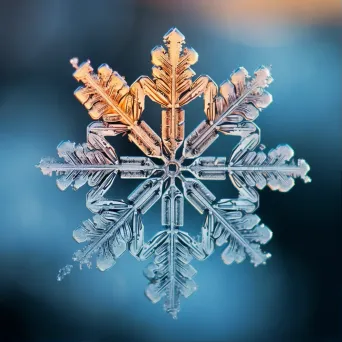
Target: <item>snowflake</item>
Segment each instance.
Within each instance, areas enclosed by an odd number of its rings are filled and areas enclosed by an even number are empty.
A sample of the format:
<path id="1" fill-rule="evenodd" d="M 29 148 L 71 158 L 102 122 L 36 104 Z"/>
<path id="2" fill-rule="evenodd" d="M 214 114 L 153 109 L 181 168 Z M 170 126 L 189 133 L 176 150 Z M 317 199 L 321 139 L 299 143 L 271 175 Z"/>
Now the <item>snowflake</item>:
<path id="1" fill-rule="evenodd" d="M 147 267 L 145 275 L 151 281 L 146 290 L 147 296 L 154 304 L 164 297 L 166 311 L 176 318 L 180 308 L 180 296 L 188 297 L 197 289 L 193 278 L 197 271 L 189 264 L 192 258 L 204 260 L 214 252 L 215 246 L 227 245 L 221 256 L 225 264 L 241 263 L 248 256 L 254 265 L 264 264 L 271 255 L 262 251 L 260 246 L 271 240 L 272 233 L 254 213 L 259 204 L 259 196 L 255 188 L 262 189 L 267 185 L 273 190 L 285 192 L 291 189 L 294 184 L 294 178 L 300 177 L 306 182 L 311 181 L 308 176 L 309 166 L 304 160 L 293 161 L 294 152 L 289 145 L 280 145 L 266 153 L 262 151 L 265 147 L 261 145 L 259 129 L 254 123 L 260 112 L 272 102 L 272 96 L 265 90 L 273 80 L 268 67 L 260 66 L 251 78 L 243 67 L 238 68 L 219 88 L 209 76 L 200 76 L 193 82 L 194 71 L 189 67 L 197 62 L 198 54 L 191 48 L 184 48 L 185 38 L 175 27 L 164 36 L 165 46 L 156 46 L 151 53 L 153 66 L 152 70 L 153 80 L 145 76 L 140 77 L 129 87 L 123 77 L 104 63 L 95 74 L 88 60 L 79 66 L 76 57 L 70 61 L 76 70 L 72 76 L 84 85 L 75 90 L 75 96 L 87 109 L 94 122 L 89 125 L 87 131 L 87 144 L 77 144 L 67 141 L 58 145 L 58 154 L 65 162 L 60 162 L 44 157 L 38 165 L 44 174 L 50 175 L 56 171 L 58 188 L 64 190 L 71 186 L 76 190 L 87 183 L 92 188 L 87 195 L 87 208 L 96 215 L 73 232 L 74 239 L 79 243 L 86 243 L 85 247 L 74 254 L 73 260 L 91 267 L 91 258 L 96 257 L 96 265 L 102 271 L 109 269 L 126 250 L 139 260 L 144 260 L 154 255 L 154 262 Z M 203 94 L 206 119 L 184 140 L 185 113 L 182 107 Z M 200 239 L 195 239 L 182 230 L 184 211 L 184 196 L 205 218 Z M 200 157 L 219 136 L 219 134 L 240 136 L 240 141 L 234 149 L 229 160 L 224 157 Z M 128 197 L 127 201 L 106 199 L 105 195 L 117 177 L 145 179 Z M 145 243 L 142 217 L 160 198 L 162 203 L 161 223 L 164 228 L 149 241 Z M 140 148 L 145 157 L 118 157 L 114 149 L 104 137 L 126 134 L 130 141 Z M 162 126 L 161 139 L 141 117 L 144 107 L 145 95 L 162 107 Z M 200 180 L 226 180 L 227 174 L 239 193 L 237 198 L 218 199 Z M 58 273 L 58 281 L 71 272 L 72 265 L 68 265 Z M 189 166 L 182 165 L 186 159 L 195 159 Z M 177 159 L 176 152 L 183 144 L 182 155 Z M 155 164 L 151 158 L 158 158 L 164 165 Z M 179 185 L 177 179 L 182 183 L 182 191 Z"/>

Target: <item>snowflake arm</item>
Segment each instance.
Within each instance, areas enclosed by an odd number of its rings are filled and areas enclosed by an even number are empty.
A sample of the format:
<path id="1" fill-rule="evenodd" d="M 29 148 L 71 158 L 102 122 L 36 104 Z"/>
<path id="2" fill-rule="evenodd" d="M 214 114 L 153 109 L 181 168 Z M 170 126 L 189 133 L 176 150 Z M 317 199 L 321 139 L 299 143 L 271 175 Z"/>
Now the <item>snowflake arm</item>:
<path id="1" fill-rule="evenodd" d="M 113 174 L 113 179 L 117 173 L 118 158 L 114 150 L 103 137 L 98 136 L 94 137 L 88 135 L 88 144 L 78 144 L 68 141 L 61 142 L 57 148 L 59 157 L 64 159 L 64 163 L 57 162 L 54 158 L 43 158 L 38 166 L 44 175 L 51 175 L 54 171 L 59 177 L 57 180 L 57 185 L 60 190 L 64 190 L 72 185 L 75 190 L 81 187 L 87 182 L 91 186 L 98 186 L 108 174 Z"/>
<path id="2" fill-rule="evenodd" d="M 118 158 L 114 149 L 103 136 L 114 135 L 118 132 L 112 127 L 105 127 L 100 123 L 93 123 L 88 128 L 87 136 L 88 140 L 88 144 L 76 144 L 69 141 L 65 141 L 59 144 L 57 148 L 59 157 L 64 159 L 65 163 L 61 163 L 52 158 L 43 158 L 38 166 L 44 175 L 51 175 L 54 171 L 59 177 L 57 180 L 57 186 L 63 191 L 71 185 L 76 190 L 88 182 L 89 186 L 97 186 L 111 173 L 115 179 L 116 174 L 120 171 L 121 178 L 147 178 L 157 171 L 163 168 L 156 165 L 147 157 L 124 157 Z"/>
<path id="3" fill-rule="evenodd" d="M 140 259 L 144 260 L 154 254 L 155 258 L 154 262 L 147 267 L 145 271 L 145 275 L 150 281 L 145 293 L 150 300 L 154 303 L 158 302 L 164 296 L 165 300 L 164 308 L 173 318 L 177 318 L 177 314 L 180 309 L 180 296 L 188 297 L 198 288 L 192 278 L 196 274 L 196 270 L 189 264 L 194 255 L 197 259 L 203 260 L 205 256 L 200 244 L 195 241 L 186 233 L 179 230 L 179 226 L 183 226 L 184 199 L 183 195 L 176 186 L 173 179 L 171 179 L 171 184 L 162 197 L 162 224 L 166 229 L 158 233 L 144 246 L 140 255 Z"/>
<path id="4" fill-rule="evenodd" d="M 184 138 L 184 128 L 185 120 L 183 106 L 199 96 L 204 92 L 210 80 L 209 76 L 201 76 L 192 83 L 192 78 L 196 73 L 189 67 L 198 61 L 198 55 L 194 49 L 181 47 L 185 42 L 185 38 L 181 32 L 175 28 L 164 34 L 164 41 L 166 49 L 162 46 L 157 46 L 151 51 L 152 62 L 154 66 L 152 69 L 153 81 L 146 76 L 141 77 L 138 81 L 141 85 L 145 94 L 164 108 L 162 112 L 162 136 L 163 144 L 171 160 L 175 159 L 175 154 L 177 150 L 183 142 Z"/>
<path id="5" fill-rule="evenodd" d="M 74 76 L 76 80 L 84 83 L 84 87 L 80 87 L 76 89 L 75 94 L 76 98 L 89 110 L 89 115 L 96 120 L 101 118 L 106 122 L 119 122 L 126 127 L 130 141 L 134 142 L 147 156 L 165 159 L 161 145 L 161 140 L 157 134 L 149 127 L 145 121 L 139 120 L 144 107 L 144 93 L 139 83 L 135 82 L 130 88 L 124 79 L 118 73 L 113 71 L 108 65 L 104 64 L 98 68 L 98 74 L 93 73 L 93 69 L 88 61 L 78 66 L 78 61 L 75 57 L 71 62 L 75 69 Z"/>
<path id="6" fill-rule="evenodd" d="M 256 187 L 261 190 L 267 185 L 272 190 L 278 190 L 282 192 L 288 192 L 294 185 L 294 178 L 300 178 L 305 182 L 310 182 L 310 178 L 306 175 L 310 169 L 309 165 L 302 159 L 298 159 L 297 164 L 293 158 L 294 152 L 290 146 L 285 144 L 286 145 L 278 145 L 275 149 L 271 149 L 266 155 L 264 152 L 248 152 L 238 159 L 232 159 L 228 168 L 229 173 L 233 184 L 239 188 L 243 184 L 247 186 Z"/>
<path id="7" fill-rule="evenodd" d="M 231 211 L 215 206 L 215 196 L 198 180 L 186 178 L 181 176 L 185 197 L 201 214 L 206 213 L 208 214 L 205 224 L 202 231 L 203 245 L 203 249 L 209 256 L 214 250 L 214 240 L 218 246 L 228 242 L 228 246 L 222 255 L 224 262 L 228 264 L 232 263 L 233 261 L 240 262 L 244 260 L 247 253 L 250 257 L 252 263 L 256 266 L 260 264 L 265 264 L 270 255 L 261 251 L 259 244 L 264 244 L 270 239 L 272 235 L 269 229 L 262 225 L 258 226 L 259 219 L 256 215 L 247 213 L 243 211 Z"/>
<path id="8" fill-rule="evenodd" d="M 273 80 L 271 76 L 270 71 L 267 67 L 261 67 L 256 70 L 254 79 L 251 80 L 247 72 L 244 68 L 237 69 L 231 76 L 231 81 L 227 81 L 222 84 L 220 88 L 221 96 L 216 96 L 216 92 L 213 85 L 209 87 L 205 97 L 205 110 L 208 120 L 201 123 L 186 139 L 184 143 L 183 154 L 183 158 L 192 158 L 199 157 L 218 137 L 219 131 L 227 133 L 236 131 L 243 132 L 244 130 L 243 120 L 251 121 L 255 120 L 258 115 L 260 110 L 267 107 L 272 101 L 272 97 L 264 88 L 268 86 Z M 247 125 L 249 131 L 252 125 Z"/>
<path id="9" fill-rule="evenodd" d="M 112 201 L 109 209 L 101 210 L 99 214 L 94 217 L 93 221 L 85 221 L 82 226 L 74 232 L 74 237 L 77 242 L 88 242 L 88 245 L 83 249 L 76 252 L 73 259 L 81 264 L 85 264 L 89 265 L 91 257 L 98 252 L 97 266 L 101 270 L 105 270 L 111 267 L 119 256 L 127 249 L 127 243 L 131 252 L 135 257 L 143 246 L 143 226 L 141 220 L 141 215 L 146 213 L 161 197 L 163 179 L 151 178 L 142 183 L 128 198 L 128 204 L 121 201 Z"/>
<path id="10" fill-rule="evenodd" d="M 294 185 L 294 178 L 301 178 L 306 182 L 310 182 L 310 178 L 306 175 L 310 169 L 309 165 L 303 159 L 299 159 L 296 163 L 293 158 L 294 152 L 289 145 L 280 145 L 269 151 L 268 156 L 263 152 L 254 152 L 255 148 L 260 144 L 260 135 L 258 127 L 253 123 L 247 122 L 242 126 L 247 129 L 234 131 L 231 133 L 241 135 L 241 140 L 234 149 L 228 164 L 225 157 L 198 157 L 189 167 L 183 167 L 183 171 L 190 171 L 196 178 L 206 180 L 225 180 L 227 171 L 234 186 L 239 190 L 240 196 L 248 198 L 254 202 L 258 202 L 259 198 L 258 194 L 254 188 L 262 189 L 267 185 L 273 190 L 278 190 L 284 192 L 289 191 Z"/>
<path id="11" fill-rule="evenodd" d="M 233 183 L 240 189 L 243 184 L 262 189 L 267 185 L 270 189 L 284 192 L 288 191 L 293 187 L 295 178 L 300 178 L 306 182 L 311 181 L 307 174 L 310 169 L 308 164 L 302 159 L 298 159 L 297 162 L 293 159 L 294 152 L 290 146 L 286 144 L 284 145 L 278 145 L 275 149 L 271 149 L 267 154 L 263 152 L 248 152 L 237 159 L 233 159 L 228 163 L 226 157 L 199 157 L 189 166 L 182 167 L 182 171 L 189 171 L 197 178 L 201 180 L 222 180 L 226 179 L 226 174 L 228 173 Z"/>

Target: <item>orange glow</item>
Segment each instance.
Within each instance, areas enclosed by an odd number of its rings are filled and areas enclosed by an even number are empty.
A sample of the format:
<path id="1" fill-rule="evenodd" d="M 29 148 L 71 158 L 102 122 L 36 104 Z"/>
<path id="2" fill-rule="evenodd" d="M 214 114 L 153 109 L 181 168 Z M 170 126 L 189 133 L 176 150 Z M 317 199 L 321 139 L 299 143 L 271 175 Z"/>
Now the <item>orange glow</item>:
<path id="1" fill-rule="evenodd" d="M 267 23 L 282 22 L 305 24 L 342 24 L 342 4 L 340 0 L 182 0 L 145 0 L 146 3 L 155 7 L 161 7 L 167 10 L 196 12 L 206 19 L 219 22 L 236 21 L 242 22 L 255 21 L 266 21 Z"/>

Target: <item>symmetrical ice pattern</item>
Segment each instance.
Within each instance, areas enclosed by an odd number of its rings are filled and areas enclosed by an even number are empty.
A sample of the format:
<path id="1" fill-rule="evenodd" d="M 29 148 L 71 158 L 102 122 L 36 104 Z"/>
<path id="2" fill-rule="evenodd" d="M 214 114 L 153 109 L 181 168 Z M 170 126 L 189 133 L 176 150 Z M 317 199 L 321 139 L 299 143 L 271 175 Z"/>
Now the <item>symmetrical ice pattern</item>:
<path id="1" fill-rule="evenodd" d="M 189 297 L 197 288 L 193 279 L 196 271 L 190 263 L 193 257 L 199 260 L 206 260 L 214 251 L 216 246 L 225 246 L 221 257 L 226 264 L 239 263 L 248 258 L 255 266 L 265 264 L 270 255 L 260 248 L 272 238 L 272 231 L 263 224 L 255 213 L 259 203 L 258 189 L 268 188 L 285 192 L 292 188 L 297 177 L 309 183 L 309 166 L 303 159 L 293 160 L 294 152 L 289 145 L 280 145 L 266 153 L 260 142 L 260 131 L 254 122 L 262 110 L 272 102 L 272 96 L 265 90 L 273 80 L 269 68 L 264 66 L 258 68 L 251 77 L 243 66 L 237 69 L 218 87 L 212 79 L 204 74 L 193 81 L 194 72 L 190 67 L 197 62 L 198 56 L 193 49 L 184 47 L 184 36 L 174 27 L 164 37 L 165 46 L 157 46 L 151 51 L 153 80 L 146 76 L 140 77 L 129 87 L 124 78 L 104 63 L 94 72 L 89 60 L 79 66 L 76 57 L 70 61 L 76 70 L 72 76 L 84 85 L 76 89 L 75 96 L 86 108 L 94 122 L 89 125 L 87 131 L 87 143 L 78 144 L 68 141 L 62 142 L 57 149 L 62 162 L 49 158 L 43 158 L 38 166 L 46 176 L 56 172 L 58 189 L 64 190 L 71 186 L 75 191 L 87 183 L 91 188 L 87 195 L 87 207 L 94 215 L 73 232 L 74 239 L 85 246 L 74 254 L 73 260 L 90 267 L 93 259 L 100 270 L 105 271 L 112 267 L 127 249 L 137 260 L 154 259 L 144 272 L 150 283 L 145 291 L 147 296 L 154 304 L 163 298 L 165 310 L 175 318 L 180 309 L 180 296 Z M 205 118 L 189 136 L 184 139 L 185 115 L 184 106 L 195 99 L 203 96 Z M 239 136 L 240 140 L 232 152 L 230 158 L 201 156 L 221 134 Z M 184 197 L 204 218 L 200 239 L 195 239 L 183 230 Z M 126 201 L 109 199 L 105 196 L 117 176 L 126 179 L 138 178 L 144 180 L 128 197 Z M 149 241 L 144 241 L 144 226 L 141 218 L 160 199 L 162 204 L 161 219 L 162 230 Z M 162 106 L 161 138 L 141 118 L 144 107 L 145 95 Z M 118 157 L 113 147 L 107 142 L 106 137 L 123 134 L 144 153 L 144 157 Z M 228 176 L 238 191 L 238 197 L 218 199 L 201 181 L 206 180 L 225 180 Z M 68 265 L 58 273 L 58 281 L 71 271 L 72 265 Z M 182 165 L 186 159 L 193 159 L 192 164 Z M 158 164 L 152 161 L 156 157 L 163 162 Z M 181 148 L 181 157 L 176 157 L 176 153 Z"/>

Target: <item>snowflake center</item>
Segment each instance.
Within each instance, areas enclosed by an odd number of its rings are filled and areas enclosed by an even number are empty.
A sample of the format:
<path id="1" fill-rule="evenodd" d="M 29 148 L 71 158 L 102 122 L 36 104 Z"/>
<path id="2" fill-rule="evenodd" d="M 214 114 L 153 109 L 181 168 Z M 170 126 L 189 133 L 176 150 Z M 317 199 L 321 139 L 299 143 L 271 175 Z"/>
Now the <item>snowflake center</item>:
<path id="1" fill-rule="evenodd" d="M 165 165 L 165 172 L 168 176 L 172 177 L 176 177 L 179 174 L 180 170 L 180 164 L 178 162 L 174 161 L 171 161 Z"/>

